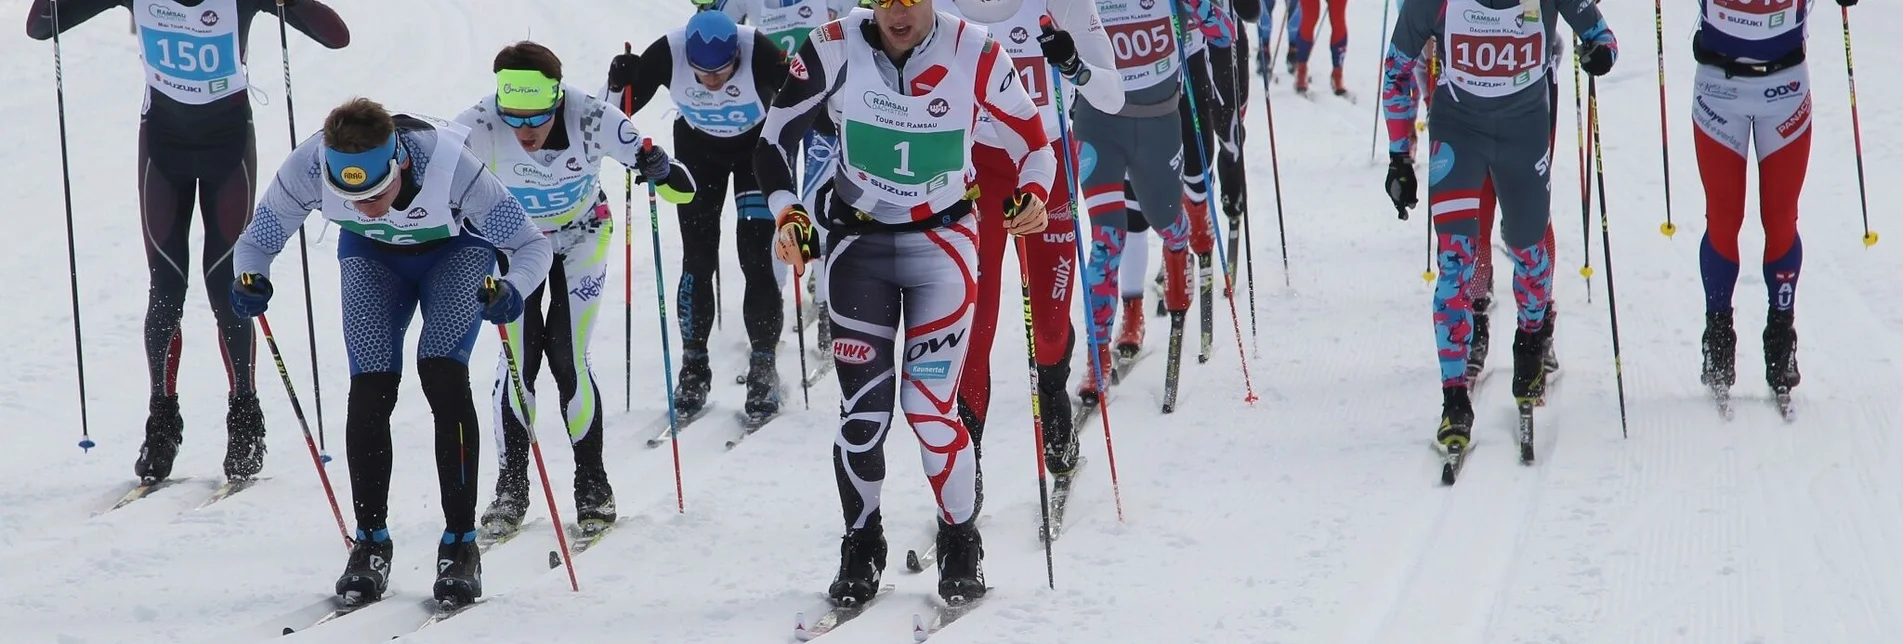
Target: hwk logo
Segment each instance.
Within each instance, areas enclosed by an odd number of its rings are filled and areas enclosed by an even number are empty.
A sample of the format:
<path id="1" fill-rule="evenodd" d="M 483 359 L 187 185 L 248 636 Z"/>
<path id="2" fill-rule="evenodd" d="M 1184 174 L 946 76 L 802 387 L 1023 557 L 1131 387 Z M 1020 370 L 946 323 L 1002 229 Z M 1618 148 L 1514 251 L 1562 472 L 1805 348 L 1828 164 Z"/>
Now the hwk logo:
<path id="1" fill-rule="evenodd" d="M 865 364 L 873 360 L 875 353 L 873 347 L 868 343 L 860 340 L 848 338 L 834 339 L 831 349 L 836 360 L 849 364 Z"/>

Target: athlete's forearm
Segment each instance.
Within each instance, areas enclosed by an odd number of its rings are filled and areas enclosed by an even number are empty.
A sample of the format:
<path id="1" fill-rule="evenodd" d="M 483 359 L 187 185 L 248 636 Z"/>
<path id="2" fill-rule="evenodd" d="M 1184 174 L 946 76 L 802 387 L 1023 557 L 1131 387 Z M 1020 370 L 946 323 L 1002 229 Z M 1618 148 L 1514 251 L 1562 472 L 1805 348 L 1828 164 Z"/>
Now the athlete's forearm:
<path id="1" fill-rule="evenodd" d="M 1126 103 L 1121 73 L 1116 68 L 1113 49 L 1095 6 L 1094 0 L 1061 0 L 1050 7 L 1055 26 L 1071 34 L 1079 59 L 1088 70 L 1086 82 L 1077 85 L 1078 90 L 1095 108 L 1108 113 L 1120 112 Z"/>
<path id="2" fill-rule="evenodd" d="M 1390 153 L 1403 153 L 1410 151 L 1416 121 L 1419 89 L 1416 85 L 1414 71 L 1420 60 L 1390 45 L 1382 66 L 1382 84 L 1381 99 L 1382 113 L 1388 134 Z"/>
<path id="3" fill-rule="evenodd" d="M 1039 111 L 1017 76 L 1014 68 L 1000 48 L 994 47 L 980 57 L 980 73 L 976 86 L 982 88 L 978 107 L 994 119 L 997 143 L 1019 166 L 1021 191 L 1047 200 L 1051 184 L 1055 179 L 1056 161 Z M 997 79 L 1005 79 L 1001 86 Z"/>
<path id="4" fill-rule="evenodd" d="M 813 128 L 834 88 L 830 70 L 824 66 L 814 39 L 809 39 L 799 50 L 791 64 L 788 79 L 774 99 L 762 126 L 753 161 L 757 180 L 762 192 L 767 195 L 769 209 L 776 214 L 798 202 L 798 186 L 788 160 L 795 158 L 806 133 Z"/>
<path id="5" fill-rule="evenodd" d="M 235 244 L 233 250 L 233 268 L 237 274 L 252 273 L 269 276 L 272 261 L 281 252 L 292 235 L 298 231 L 310 213 L 320 207 L 322 199 L 320 181 L 320 143 L 316 134 L 293 150 L 275 175 L 271 184 L 261 196 L 250 222 Z"/>
<path id="6" fill-rule="evenodd" d="M 763 32 L 756 31 L 753 55 L 750 61 L 755 78 L 756 90 L 763 102 L 770 104 L 780 88 L 786 80 L 786 55 L 780 52 L 777 45 Z"/>
<path id="7" fill-rule="evenodd" d="M 126 6 L 126 0 L 59 0 L 60 34 L 84 22 L 113 7 Z M 52 20 L 52 7 L 49 0 L 35 0 L 30 8 L 26 26 L 26 35 L 35 40 L 47 40 L 53 37 Z"/>
<path id="8" fill-rule="evenodd" d="M 341 49 L 350 43 L 350 34 L 347 26 L 334 9 L 316 0 L 301 0 L 285 8 L 285 17 L 289 26 L 329 49 Z M 256 0 L 261 11 L 275 13 L 276 5 L 275 0 Z"/>
<path id="9" fill-rule="evenodd" d="M 660 87 L 668 83 L 672 75 L 673 61 L 667 39 L 664 35 L 649 46 L 641 55 L 636 80 L 623 91 L 632 92 L 632 107 L 630 114 L 637 112 L 650 102 Z"/>

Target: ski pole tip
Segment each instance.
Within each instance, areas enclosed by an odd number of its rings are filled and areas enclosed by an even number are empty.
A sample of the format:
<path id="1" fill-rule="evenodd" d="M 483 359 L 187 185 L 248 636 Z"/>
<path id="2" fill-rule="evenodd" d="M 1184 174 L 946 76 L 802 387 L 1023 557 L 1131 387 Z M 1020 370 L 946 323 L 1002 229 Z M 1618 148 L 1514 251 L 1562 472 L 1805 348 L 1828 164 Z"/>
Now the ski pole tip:
<path id="1" fill-rule="evenodd" d="M 1589 266 L 1584 266 L 1580 269 L 1579 274 L 1586 279 L 1590 279 L 1594 276 L 1595 272 L 1593 268 Z"/>
<path id="2" fill-rule="evenodd" d="M 89 450 L 95 447 L 96 443 L 88 437 L 78 442 L 78 446 L 84 451 L 89 453 Z"/>
<path id="3" fill-rule="evenodd" d="M 1874 246 L 1878 243 L 1879 237 L 1875 231 L 1867 231 L 1862 237 L 1863 244 L 1866 248 Z"/>
<path id="4" fill-rule="evenodd" d="M 327 453 L 321 453 L 319 458 L 321 463 L 327 465 L 333 460 L 332 456 Z"/>
<path id="5" fill-rule="evenodd" d="M 1668 221 L 1669 222 L 1662 223 L 1659 229 L 1661 234 L 1669 238 L 1673 238 L 1678 230 L 1675 224 Z"/>
<path id="6" fill-rule="evenodd" d="M 1424 282 L 1431 283 L 1434 281 L 1435 276 L 1433 271 L 1429 270 L 1430 271 L 1424 271 L 1421 276 Z"/>

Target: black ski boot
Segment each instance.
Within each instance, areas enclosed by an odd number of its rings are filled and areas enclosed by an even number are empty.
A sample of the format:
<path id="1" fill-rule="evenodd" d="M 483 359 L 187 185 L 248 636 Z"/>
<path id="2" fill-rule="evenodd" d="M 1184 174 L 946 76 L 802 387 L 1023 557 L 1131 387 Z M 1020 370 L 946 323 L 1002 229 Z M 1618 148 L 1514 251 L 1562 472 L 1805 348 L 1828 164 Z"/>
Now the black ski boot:
<path id="1" fill-rule="evenodd" d="M 1794 311 L 1783 311 L 1771 310 L 1767 315 L 1766 327 L 1762 335 L 1765 358 L 1767 384 L 1775 391 L 1786 394 L 1801 382 L 1796 356 L 1797 336 L 1794 327 Z"/>
<path id="2" fill-rule="evenodd" d="M 1472 331 L 1470 337 L 1465 373 L 1465 381 L 1469 387 L 1474 386 L 1482 372 L 1489 354 L 1490 332 L 1490 317 L 1493 301 L 1489 296 L 1472 300 Z"/>
<path id="3" fill-rule="evenodd" d="M 1474 413 L 1467 388 L 1456 386 L 1443 387 L 1443 410 L 1436 440 L 1444 448 L 1452 447 L 1457 445 L 1464 448 L 1471 440 L 1471 430 L 1474 419 Z"/>
<path id="4" fill-rule="evenodd" d="M 360 527 L 356 532 L 354 544 L 348 555 L 346 569 L 335 584 L 335 592 L 348 605 L 356 605 L 380 600 L 388 587 L 393 545 L 386 528 L 367 532 Z"/>
<path id="5" fill-rule="evenodd" d="M 1545 336 L 1539 331 L 1527 331 L 1519 328 L 1515 334 L 1512 350 L 1514 358 L 1512 392 L 1517 401 L 1525 401 L 1537 405 L 1542 404 L 1545 390 L 1545 374 L 1543 361 L 1545 352 Z"/>
<path id="6" fill-rule="evenodd" d="M 260 471 L 267 448 L 264 442 L 265 429 L 263 415 L 255 391 L 230 395 L 227 419 L 228 435 L 228 446 L 224 464 L 224 471 L 228 481 L 246 481 Z"/>
<path id="7" fill-rule="evenodd" d="M 1038 401 L 1044 441 L 1046 467 L 1053 475 L 1067 475 L 1076 468 L 1078 448 L 1069 396 L 1066 391 L 1069 368 L 1068 358 L 1052 366 L 1038 365 Z"/>
<path id="8" fill-rule="evenodd" d="M 514 463 L 506 463 L 499 474 L 494 498 L 482 515 L 479 525 L 479 538 L 490 543 L 519 531 L 531 502 L 525 468 L 516 468 Z"/>
<path id="9" fill-rule="evenodd" d="M 1543 336 L 1542 341 L 1545 346 L 1542 363 L 1545 373 L 1549 381 L 1551 376 L 1559 371 L 1560 365 L 1556 355 L 1555 345 L 1553 338 L 1556 331 L 1556 320 L 1557 316 L 1556 309 L 1553 303 L 1549 303 L 1540 334 Z"/>
<path id="10" fill-rule="evenodd" d="M 710 389 L 712 376 L 708 353 L 704 350 L 691 350 L 683 352 L 683 361 L 679 374 L 674 402 L 677 415 L 684 420 L 698 413 L 705 407 Z"/>
<path id="11" fill-rule="evenodd" d="M 439 547 L 436 567 L 438 571 L 432 594 L 436 600 L 447 607 L 457 607 L 471 604 L 482 595 L 480 553 L 476 540 L 477 534 L 474 530 L 464 533 L 445 532 Z"/>
<path id="12" fill-rule="evenodd" d="M 180 411 L 177 394 L 150 397 L 149 406 L 149 415 L 146 425 L 145 439 L 134 467 L 135 475 L 140 477 L 142 484 L 150 485 L 169 477 L 182 440 L 183 421 Z"/>
<path id="13" fill-rule="evenodd" d="M 612 487 L 604 470 L 598 467 L 578 467 L 574 485 L 574 497 L 577 513 L 577 523 L 585 533 L 599 531 L 613 524 L 617 518 L 617 511 Z"/>
<path id="14" fill-rule="evenodd" d="M 982 541 L 974 518 L 962 524 L 948 524 L 940 521 L 937 535 L 938 555 L 937 561 L 940 577 L 938 590 L 941 597 L 948 605 L 959 606 L 982 598 L 986 592 L 982 566 L 983 552 Z"/>
<path id="15" fill-rule="evenodd" d="M 745 412 L 752 420 L 759 421 L 771 418 L 779 412 L 781 403 L 779 392 L 780 383 L 774 352 L 756 352 L 751 353 L 746 381 L 747 391 L 745 405 Z"/>
<path id="16" fill-rule="evenodd" d="M 1706 324 L 1702 339 L 1702 361 L 1700 382 L 1713 391 L 1727 390 L 1735 384 L 1735 359 L 1736 335 L 1733 324 L 1733 311 L 1707 311 Z"/>
<path id="17" fill-rule="evenodd" d="M 887 545 L 883 536 L 882 527 L 871 525 L 866 528 L 848 530 L 842 539 L 840 568 L 828 591 L 831 601 L 837 606 L 862 605 L 872 600 L 877 592 L 886 563 Z"/>

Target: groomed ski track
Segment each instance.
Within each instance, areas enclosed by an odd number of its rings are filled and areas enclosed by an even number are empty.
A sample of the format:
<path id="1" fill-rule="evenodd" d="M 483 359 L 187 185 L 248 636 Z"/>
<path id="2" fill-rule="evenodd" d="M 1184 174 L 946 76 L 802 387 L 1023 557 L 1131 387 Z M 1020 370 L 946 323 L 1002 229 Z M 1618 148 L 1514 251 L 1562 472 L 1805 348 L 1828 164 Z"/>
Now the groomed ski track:
<path id="1" fill-rule="evenodd" d="M 1259 355 L 1249 357 L 1258 404 L 1246 406 L 1234 336 L 1221 301 L 1212 361 L 1185 360 L 1179 413 L 1160 415 L 1164 360 L 1149 359 L 1109 396 L 1125 519 L 1119 523 L 1098 419 L 1079 428 L 1086 457 L 1055 552 L 1056 590 L 1045 588 L 1020 320 L 1008 276 L 993 362 L 994 396 L 985 446 L 987 581 L 994 593 L 932 642 L 1430 643 L 1879 642 L 1903 631 L 1903 487 L 1903 439 L 1896 438 L 1903 335 L 1902 240 L 1862 247 L 1837 7 L 1818 2 L 1809 49 L 1816 128 L 1801 218 L 1807 261 L 1798 295 L 1801 384 L 1794 424 L 1778 418 L 1762 379 L 1762 236 L 1748 215 L 1739 285 L 1737 419 L 1723 423 L 1696 380 L 1702 299 L 1697 270 L 1703 206 L 1691 141 L 1690 2 L 1666 7 L 1675 240 L 1657 234 L 1663 215 L 1650 3 L 1608 3 L 1622 57 L 1599 85 L 1630 439 L 1621 439 L 1597 205 L 1591 217 L 1592 302 L 1577 272 L 1582 256 L 1570 69 L 1561 69 L 1560 131 L 1553 161 L 1559 356 L 1567 370 L 1538 414 L 1537 463 L 1518 465 L 1507 372 L 1493 374 L 1477 398 L 1476 447 L 1457 486 L 1442 488 L 1430 441 L 1438 410 L 1421 210 L 1399 223 L 1379 190 L 1385 159 L 1367 160 L 1381 5 L 1363 0 L 1352 7 L 1348 84 L 1363 100 L 1297 100 L 1285 76 L 1273 87 L 1292 270 L 1283 286 L 1259 77 L 1252 80 L 1248 119 Z M 840 519 L 830 457 L 839 393 L 831 376 L 813 387 L 811 411 L 800 406 L 791 312 L 780 364 L 789 412 L 730 451 L 745 345 L 730 215 L 722 233 L 724 321 L 713 339 L 715 411 L 680 435 L 686 513 L 676 512 L 670 444 L 648 449 L 638 432 L 664 413 L 645 191 L 634 194 L 634 405 L 622 408 L 622 258 L 612 257 L 592 354 L 606 412 L 606 459 L 624 523 L 576 562 L 581 593 L 546 558 L 556 546 L 538 483 L 530 513 L 545 519 L 484 557 L 485 604 L 412 635 L 399 625 L 429 588 L 440 521 L 429 412 L 414 377 L 405 377 L 395 418 L 390 524 L 396 548 L 391 600 L 311 630 L 345 556 L 270 357 L 261 346 L 257 381 L 269 429 L 264 483 L 200 510 L 220 477 L 225 389 L 204 297 L 199 276 L 187 301 L 180 385 L 187 430 L 174 477 L 192 477 L 119 510 L 95 516 L 128 488 L 145 412 L 143 259 L 133 179 L 139 91 L 138 46 L 115 9 L 64 36 L 65 83 L 94 452 L 79 452 L 50 44 L 0 36 L 0 70 L 17 84 L 0 101 L 12 124 L 1 160 L 21 223 L 0 245 L 0 271 L 17 301 L 0 344 L 7 381 L 0 395 L 0 621 L 19 642 L 411 642 L 791 642 L 795 613 L 814 609 L 837 564 Z M 484 94 L 495 48 L 531 36 L 563 56 L 571 82 L 593 89 L 624 40 L 642 47 L 689 15 L 686 1 L 536 3 L 336 0 L 354 43 L 335 53 L 291 35 L 299 138 L 315 130 L 330 107 L 355 94 L 446 118 Z M 903 552 L 930 542 L 931 500 L 908 427 L 891 430 L 884 501 L 892 595 L 819 642 L 866 644 L 905 641 L 937 578 L 903 572 Z M 1902 8 L 1868 1 L 1852 10 L 1873 228 L 1903 236 L 1883 188 L 1902 161 Z M 310 249 L 332 483 L 350 516 L 343 422 L 348 380 L 337 311 L 336 230 Z M 259 17 L 249 51 L 262 190 L 288 149 L 275 18 Z M 295 248 L 278 259 L 271 316 L 307 414 L 316 421 Z M 552 377 L 538 385 L 540 439 L 564 519 L 572 522 L 571 471 Z M 484 505 L 496 476 L 489 389 L 498 346 L 487 329 L 472 356 Z M 1509 259 L 1497 256 L 1493 369 L 1511 367 Z M 677 313 L 678 234 L 672 207 L 661 208 L 668 312 Z M 669 145 L 671 116 L 651 105 L 635 122 Z M 622 173 L 610 163 L 602 182 L 622 227 Z M 16 30 L 29 2 L 0 0 L 0 14 Z M 1148 348 L 1163 350 L 1168 319 L 1150 317 Z"/>

